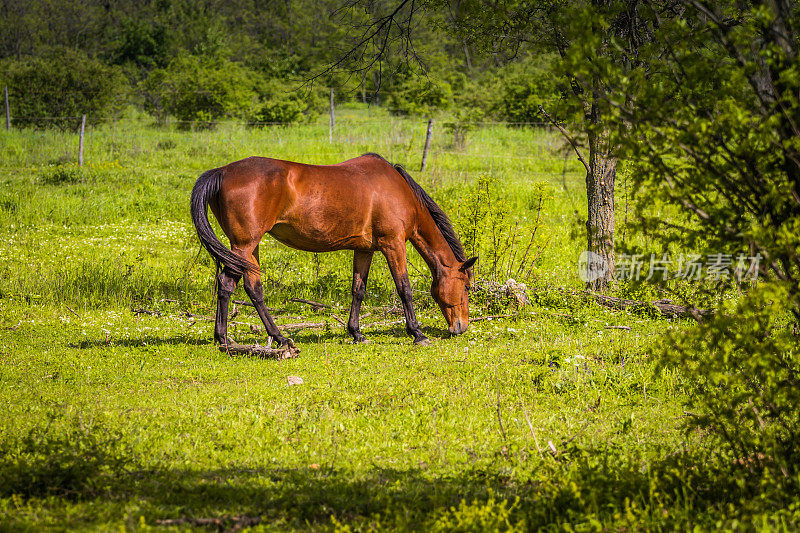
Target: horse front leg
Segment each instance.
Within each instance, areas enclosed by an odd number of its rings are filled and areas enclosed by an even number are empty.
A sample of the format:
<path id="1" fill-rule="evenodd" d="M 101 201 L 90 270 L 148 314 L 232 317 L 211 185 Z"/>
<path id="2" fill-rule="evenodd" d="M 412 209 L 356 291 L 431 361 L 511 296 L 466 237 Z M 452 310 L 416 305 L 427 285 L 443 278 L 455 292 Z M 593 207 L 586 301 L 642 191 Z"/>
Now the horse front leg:
<path id="1" fill-rule="evenodd" d="M 360 330 L 359 316 L 362 303 L 366 294 L 366 285 L 372 259 L 374 252 L 355 251 L 354 255 L 353 268 L 352 299 L 349 318 L 347 325 L 347 330 L 356 343 L 364 343 L 369 341 L 362 334 Z"/>
<path id="2" fill-rule="evenodd" d="M 217 277 L 217 310 L 215 320 L 215 324 L 214 337 L 215 341 L 221 345 L 236 344 L 233 340 L 229 338 L 227 334 L 228 324 L 228 314 L 230 298 L 235 289 L 238 282 L 241 277 L 232 273 L 228 269 L 224 268 Z"/>
<path id="3" fill-rule="evenodd" d="M 423 333 L 416 318 L 412 300 L 412 290 L 407 270 L 405 242 L 394 243 L 381 251 L 386 258 L 402 303 L 406 322 L 406 330 L 408 334 L 414 337 L 414 344 L 421 345 L 425 345 L 430 344 L 430 341 Z"/>

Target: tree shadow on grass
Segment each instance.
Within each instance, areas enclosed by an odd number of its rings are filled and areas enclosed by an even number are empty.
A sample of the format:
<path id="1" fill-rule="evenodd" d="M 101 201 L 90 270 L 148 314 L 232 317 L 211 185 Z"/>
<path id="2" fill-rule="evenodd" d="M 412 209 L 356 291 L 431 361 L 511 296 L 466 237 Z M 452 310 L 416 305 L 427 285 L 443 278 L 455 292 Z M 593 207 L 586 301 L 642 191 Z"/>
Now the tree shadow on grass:
<path id="1" fill-rule="evenodd" d="M 117 347 L 165 346 L 205 346 L 213 343 L 212 338 L 199 340 L 193 337 L 181 336 L 162 337 L 146 335 L 141 337 L 121 339 L 110 338 L 108 339 L 86 339 L 75 342 L 67 343 L 67 347 L 71 348 L 82 349 Z"/>
<path id="2" fill-rule="evenodd" d="M 719 518 L 728 518 L 729 504 L 746 502 L 748 497 L 724 471 L 712 469 L 698 457 L 674 455 L 651 461 L 644 469 L 641 461 L 610 450 L 587 450 L 576 447 L 560 452 L 559 457 L 531 457 L 529 470 L 511 470 L 503 457 L 491 465 L 396 469 L 375 466 L 361 470 L 314 465 L 248 468 L 232 464 L 218 469 L 147 467 L 117 431 L 79 426 L 55 434 L 49 427 L 0 442 L 0 497 L 15 497 L 45 506 L 56 506 L 60 503 L 117 506 L 119 515 L 104 513 L 102 517 L 88 518 L 71 512 L 64 527 L 86 527 L 99 520 L 121 521 L 128 508 L 137 508 L 147 524 L 200 526 L 225 530 L 258 523 L 278 528 L 315 529 L 331 527 L 333 520 L 360 527 L 425 530 L 435 527 L 466 530 L 531 529 L 613 525 L 612 529 L 684 529 L 695 526 L 712 527 Z M 35 526 L 35 514 L 21 514 L 5 519 L 8 528 Z"/>

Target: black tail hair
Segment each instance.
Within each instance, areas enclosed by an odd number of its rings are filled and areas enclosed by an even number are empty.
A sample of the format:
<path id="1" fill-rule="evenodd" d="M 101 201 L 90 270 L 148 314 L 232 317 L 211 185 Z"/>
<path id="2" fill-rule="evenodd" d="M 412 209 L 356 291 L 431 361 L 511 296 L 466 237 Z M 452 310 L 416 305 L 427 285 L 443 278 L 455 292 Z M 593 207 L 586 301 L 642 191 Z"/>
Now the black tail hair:
<path id="1" fill-rule="evenodd" d="M 214 232 L 208 218 L 208 203 L 219 193 L 223 175 L 221 167 L 205 171 L 198 179 L 193 188 L 191 196 L 191 216 L 198 236 L 203 246 L 219 265 L 220 262 L 235 275 L 243 275 L 246 271 L 260 272 L 257 266 L 252 264 L 223 245 Z"/>
<path id="2" fill-rule="evenodd" d="M 409 185 L 422 205 L 425 206 L 430 213 L 434 221 L 453 252 L 456 259 L 461 262 L 466 261 L 466 256 L 461 242 L 454 230 L 451 222 L 447 216 L 435 202 L 426 192 L 407 172 L 400 164 L 392 165 Z"/>

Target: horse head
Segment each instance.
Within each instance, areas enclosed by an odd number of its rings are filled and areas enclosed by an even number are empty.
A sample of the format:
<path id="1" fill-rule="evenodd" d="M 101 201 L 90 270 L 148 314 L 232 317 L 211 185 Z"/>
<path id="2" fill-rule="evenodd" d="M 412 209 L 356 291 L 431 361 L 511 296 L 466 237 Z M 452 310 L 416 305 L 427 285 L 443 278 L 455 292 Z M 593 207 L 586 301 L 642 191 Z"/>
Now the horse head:
<path id="1" fill-rule="evenodd" d="M 431 289 L 431 294 L 439 306 L 447 322 L 449 333 L 456 335 L 466 332 L 469 322 L 469 299 L 468 295 L 471 285 L 473 275 L 472 268 L 478 258 L 473 257 L 463 262 L 459 262 L 454 266 L 442 268 L 439 276 L 435 277 Z"/>

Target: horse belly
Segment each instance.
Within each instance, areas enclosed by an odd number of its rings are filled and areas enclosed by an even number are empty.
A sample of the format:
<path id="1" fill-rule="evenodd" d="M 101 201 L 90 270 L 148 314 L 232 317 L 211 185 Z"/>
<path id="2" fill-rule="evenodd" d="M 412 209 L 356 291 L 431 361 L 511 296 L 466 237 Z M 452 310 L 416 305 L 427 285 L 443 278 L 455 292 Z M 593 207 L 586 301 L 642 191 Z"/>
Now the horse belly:
<path id="1" fill-rule="evenodd" d="M 362 232 L 342 232 L 340 227 L 332 228 L 328 230 L 304 224 L 299 225 L 277 222 L 269 232 L 271 236 L 283 244 L 296 249 L 313 252 L 322 252 L 349 249 L 367 250 L 372 249 L 372 241 Z"/>

